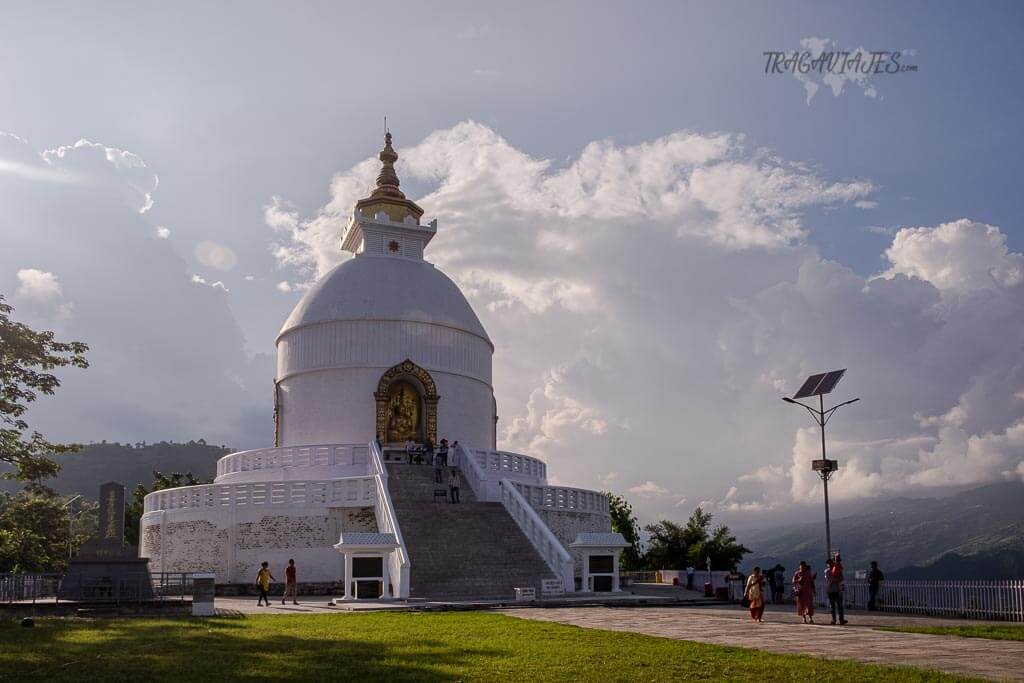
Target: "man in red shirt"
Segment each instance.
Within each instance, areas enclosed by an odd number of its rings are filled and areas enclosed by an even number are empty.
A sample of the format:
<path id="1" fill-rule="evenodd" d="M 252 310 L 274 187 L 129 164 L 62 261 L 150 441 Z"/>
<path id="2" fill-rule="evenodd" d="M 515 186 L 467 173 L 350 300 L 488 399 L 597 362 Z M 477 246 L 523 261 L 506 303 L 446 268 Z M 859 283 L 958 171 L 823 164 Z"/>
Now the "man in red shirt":
<path id="1" fill-rule="evenodd" d="M 284 594 L 282 600 L 282 604 L 285 604 L 286 598 L 290 596 L 292 597 L 293 604 L 297 605 L 299 604 L 296 599 L 297 595 L 296 568 L 294 559 L 289 559 L 289 563 L 285 573 L 286 577 L 286 584 Z"/>

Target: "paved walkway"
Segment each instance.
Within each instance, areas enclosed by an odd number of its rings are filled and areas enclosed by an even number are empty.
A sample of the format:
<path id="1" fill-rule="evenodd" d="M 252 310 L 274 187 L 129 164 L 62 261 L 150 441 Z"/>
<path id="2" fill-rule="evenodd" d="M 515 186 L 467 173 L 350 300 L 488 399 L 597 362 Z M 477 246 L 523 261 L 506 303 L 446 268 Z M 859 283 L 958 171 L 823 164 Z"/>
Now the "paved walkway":
<path id="1" fill-rule="evenodd" d="M 965 621 L 958 621 L 862 613 L 847 614 L 851 623 L 844 627 L 828 625 L 829 615 L 819 613 L 819 624 L 804 626 L 789 606 L 766 612 L 764 624 L 751 623 L 747 611 L 737 608 L 600 607 L 502 610 L 510 616 L 615 631 L 626 631 L 711 644 L 750 647 L 750 633 L 759 633 L 757 649 L 778 653 L 805 654 L 823 658 L 846 659 L 888 665 L 906 665 L 998 680 L 1024 680 L 1024 642 L 878 631 L 877 626 L 923 624 L 940 626 L 951 624 L 963 625 Z"/>
<path id="2" fill-rule="evenodd" d="M 512 600 L 452 600 L 434 601 L 422 599 L 391 601 L 380 601 L 370 600 L 346 602 L 333 606 L 328 603 L 332 599 L 327 596 L 299 596 L 299 606 L 288 603 L 282 605 L 279 597 L 275 600 L 272 595 L 269 607 L 257 606 L 257 598 L 253 596 L 217 596 L 214 603 L 218 614 L 228 615 L 243 614 L 291 614 L 360 611 L 401 611 L 431 609 L 481 609 L 511 607 Z M 616 595 L 608 594 L 581 596 L 567 596 L 548 599 L 548 604 L 554 602 L 561 606 L 576 604 L 592 604 L 598 601 L 603 604 L 635 604 L 640 601 L 656 604 L 668 604 L 679 601 L 680 597 L 676 595 L 634 595 L 626 593 Z M 524 604 L 521 608 L 531 608 L 531 604 Z"/>

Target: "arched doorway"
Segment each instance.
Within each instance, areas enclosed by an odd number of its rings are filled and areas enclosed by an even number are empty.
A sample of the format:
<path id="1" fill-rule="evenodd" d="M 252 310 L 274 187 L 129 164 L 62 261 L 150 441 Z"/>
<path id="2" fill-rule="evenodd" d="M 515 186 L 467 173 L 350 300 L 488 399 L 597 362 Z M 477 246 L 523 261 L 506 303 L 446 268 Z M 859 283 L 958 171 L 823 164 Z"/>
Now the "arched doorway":
<path id="1" fill-rule="evenodd" d="M 426 438 L 437 443 L 437 404 L 439 399 L 433 379 L 426 370 L 407 359 L 386 371 L 381 377 L 374 395 L 376 403 L 376 432 L 385 444 L 402 444 L 408 437 L 421 444 Z"/>

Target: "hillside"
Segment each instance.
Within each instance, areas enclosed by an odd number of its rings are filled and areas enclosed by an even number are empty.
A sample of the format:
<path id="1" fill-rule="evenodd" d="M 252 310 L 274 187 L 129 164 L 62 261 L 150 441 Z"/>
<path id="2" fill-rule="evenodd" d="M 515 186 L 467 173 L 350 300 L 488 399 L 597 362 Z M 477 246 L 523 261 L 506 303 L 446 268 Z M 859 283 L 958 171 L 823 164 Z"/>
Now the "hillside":
<path id="1" fill-rule="evenodd" d="M 122 482 L 130 490 L 140 483 L 148 487 L 153 483 L 153 470 L 164 472 L 192 472 L 199 480 L 211 480 L 216 474 L 216 460 L 233 449 L 222 446 L 212 446 L 201 440 L 184 443 L 167 442 L 130 444 L 107 442 L 87 444 L 80 452 L 59 456 L 58 461 L 62 466 L 60 474 L 46 483 L 61 494 L 80 493 L 89 498 L 96 499 L 100 484 L 110 481 Z M 17 482 L 0 480 L 0 490 L 14 491 L 20 488 Z"/>
<path id="2" fill-rule="evenodd" d="M 1018 578 L 1024 574 L 1024 484 L 1020 482 L 1004 482 L 985 486 L 942 498 L 909 499 L 901 498 L 880 501 L 859 513 L 832 521 L 833 545 L 841 550 L 848 569 L 866 568 L 871 560 L 877 560 L 890 578 L 964 578 L 987 579 Z M 823 521 L 786 528 L 743 533 L 740 540 L 755 550 L 743 563 L 747 569 L 755 565 L 772 566 L 777 562 L 792 569 L 804 558 L 820 569 L 823 563 L 824 536 Z"/>

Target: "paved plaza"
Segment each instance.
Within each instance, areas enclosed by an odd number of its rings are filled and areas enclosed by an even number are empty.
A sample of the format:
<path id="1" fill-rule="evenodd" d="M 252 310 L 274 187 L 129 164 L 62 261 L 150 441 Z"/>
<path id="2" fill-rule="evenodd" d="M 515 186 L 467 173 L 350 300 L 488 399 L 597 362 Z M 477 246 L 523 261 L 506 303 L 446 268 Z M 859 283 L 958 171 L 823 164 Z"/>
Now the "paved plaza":
<path id="1" fill-rule="evenodd" d="M 1024 680 L 1024 642 L 881 631 L 878 626 L 925 625 L 938 626 L 980 623 L 876 613 L 850 613 L 848 626 L 830 626 L 828 613 L 819 613 L 816 625 L 803 625 L 791 606 L 769 607 L 763 624 L 751 623 L 747 611 L 736 607 L 603 607 L 500 610 L 510 616 L 615 631 L 625 631 L 712 644 L 761 649 L 773 653 L 805 654 L 825 658 L 847 659 L 886 665 L 906 665 L 998 680 Z"/>

